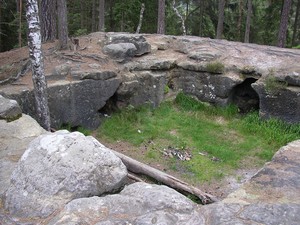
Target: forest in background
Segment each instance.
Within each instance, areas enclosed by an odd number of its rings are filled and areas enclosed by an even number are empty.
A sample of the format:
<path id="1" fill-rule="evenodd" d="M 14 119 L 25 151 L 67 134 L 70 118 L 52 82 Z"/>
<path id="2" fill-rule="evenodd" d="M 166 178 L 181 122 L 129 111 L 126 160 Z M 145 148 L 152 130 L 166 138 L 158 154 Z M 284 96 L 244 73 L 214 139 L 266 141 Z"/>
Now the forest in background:
<path id="1" fill-rule="evenodd" d="M 289 0 L 199 0 L 165 0 L 165 29 L 164 33 L 170 35 L 183 35 L 182 21 L 174 9 L 173 4 L 182 17 L 185 27 L 187 35 L 214 38 L 220 38 L 232 41 L 245 41 L 245 34 L 247 22 L 247 15 L 249 15 L 249 1 L 251 4 L 249 38 L 247 42 L 268 45 L 278 45 L 278 34 L 280 29 L 281 17 L 284 7 L 284 2 Z M 145 7 L 140 33 L 157 33 L 158 22 L 158 2 L 162 0 L 106 0 L 102 11 L 100 6 L 105 0 L 66 0 L 67 5 L 68 31 L 69 37 L 73 37 L 103 30 L 99 21 L 102 13 L 104 16 L 104 31 L 109 32 L 124 32 L 135 33 L 140 21 L 140 15 L 142 3 L 144 3 Z M 1 0 L 0 11 L 0 51 L 5 51 L 22 46 L 27 45 L 27 25 L 25 15 L 25 0 Z M 299 16 L 300 6 L 300 0 L 291 0 L 291 5 L 288 15 L 288 20 L 285 47 L 300 47 L 300 20 Z M 222 33 L 218 35 L 218 22 L 220 19 L 220 5 L 222 1 L 224 4 L 224 19 Z M 52 2 L 48 0 L 39 0 L 40 9 L 43 2 Z M 45 16 L 41 13 L 41 19 Z"/>

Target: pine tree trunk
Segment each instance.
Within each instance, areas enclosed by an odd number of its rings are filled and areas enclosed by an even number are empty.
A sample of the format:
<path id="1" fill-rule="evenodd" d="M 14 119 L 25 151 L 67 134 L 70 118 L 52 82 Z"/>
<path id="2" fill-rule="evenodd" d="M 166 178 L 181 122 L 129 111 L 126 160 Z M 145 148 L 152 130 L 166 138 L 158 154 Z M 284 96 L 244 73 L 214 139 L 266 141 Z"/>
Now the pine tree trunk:
<path id="1" fill-rule="evenodd" d="M 22 4 L 22 0 L 20 0 L 19 3 L 19 10 L 20 8 L 19 15 L 19 23 L 18 38 L 19 48 L 22 47 L 22 10 L 23 12 L 22 8 L 23 8 Z"/>
<path id="2" fill-rule="evenodd" d="M 28 24 L 28 42 L 30 58 L 32 66 L 32 77 L 34 88 L 35 99 L 36 105 L 36 113 L 38 117 L 38 120 L 42 127 L 49 131 L 50 129 L 50 115 L 48 106 L 47 91 L 47 85 L 44 73 L 44 67 L 41 42 L 40 24 L 39 20 L 38 7 L 37 0 L 27 0 L 26 8 L 27 8 L 26 16 Z"/>
<path id="3" fill-rule="evenodd" d="M 247 14 L 246 27 L 244 41 L 245 43 L 249 43 L 250 31 L 251 24 L 252 8 L 252 0 L 248 0 L 247 7 Z"/>
<path id="4" fill-rule="evenodd" d="M 41 26 L 42 42 L 44 42 L 50 40 L 55 40 L 57 36 L 56 19 L 56 1 L 50 0 L 42 0 L 41 3 L 41 12 L 42 12 L 40 17 L 41 19 Z"/>
<path id="5" fill-rule="evenodd" d="M 59 49 L 67 49 L 68 38 L 68 34 L 67 9 L 66 0 L 57 0 L 58 16 L 58 27 L 59 45 Z"/>
<path id="6" fill-rule="evenodd" d="M 281 15 L 281 19 L 280 24 L 278 36 L 278 42 L 277 46 L 280 47 L 284 47 L 285 45 L 287 33 L 288 24 L 289 14 L 291 8 L 292 0 L 284 0 L 284 3 Z"/>
<path id="7" fill-rule="evenodd" d="M 159 0 L 158 3 L 158 16 L 157 33 L 160 34 L 165 34 L 165 0 Z"/>
<path id="8" fill-rule="evenodd" d="M 2 25 L 2 9 L 0 6 L 0 52 L 2 52 L 2 28 L 1 23 Z"/>
<path id="9" fill-rule="evenodd" d="M 218 9 L 218 19 L 217 30 L 216 39 L 221 39 L 222 37 L 223 31 L 224 15 L 225 4 L 225 0 L 219 0 Z"/>
<path id="10" fill-rule="evenodd" d="M 241 33 L 242 22 L 243 14 L 243 0 L 239 0 L 239 11 L 238 26 L 237 24 L 238 28 L 238 41 L 241 41 L 242 40 Z"/>
<path id="11" fill-rule="evenodd" d="M 300 20 L 299 22 L 300 16 L 299 18 L 300 8 L 300 0 L 298 0 L 297 3 L 296 12 L 294 24 L 293 29 L 292 45 L 293 46 L 297 45 L 296 44 L 296 41 L 297 33 L 299 33 L 299 29 L 298 28 L 299 24 Z"/>
<path id="12" fill-rule="evenodd" d="M 105 30 L 105 0 L 99 0 L 99 31 L 100 31 L 104 32 Z"/>
<path id="13" fill-rule="evenodd" d="M 140 30 L 142 26 L 143 16 L 145 8 L 145 4 L 143 3 L 142 2 L 141 7 L 140 14 L 139 23 L 137 27 L 136 34 L 139 34 L 140 32 Z"/>
<path id="14" fill-rule="evenodd" d="M 199 0 L 199 36 L 201 37 L 203 34 L 203 21 L 204 7 L 203 0 Z"/>
<path id="15" fill-rule="evenodd" d="M 93 0 L 92 3 L 92 18 L 91 31 L 94 32 L 96 31 L 95 26 L 96 22 L 95 21 L 96 17 L 95 13 L 96 15 L 96 4 L 95 0 Z"/>

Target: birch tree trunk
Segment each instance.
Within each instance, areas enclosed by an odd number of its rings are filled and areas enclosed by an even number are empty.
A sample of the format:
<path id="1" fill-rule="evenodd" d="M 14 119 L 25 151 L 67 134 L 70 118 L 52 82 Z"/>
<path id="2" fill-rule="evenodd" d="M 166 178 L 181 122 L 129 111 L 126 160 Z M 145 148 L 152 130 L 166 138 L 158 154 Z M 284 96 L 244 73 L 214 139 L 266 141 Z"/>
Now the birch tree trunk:
<path id="1" fill-rule="evenodd" d="M 68 38 L 68 34 L 67 9 L 66 0 L 57 0 L 58 16 L 58 29 L 59 45 L 59 49 L 67 49 Z"/>
<path id="2" fill-rule="evenodd" d="M 292 0 L 284 0 L 284 3 L 282 11 L 281 16 L 280 26 L 278 36 L 278 42 L 277 46 L 279 47 L 283 47 L 285 46 L 287 31 L 288 25 L 289 13 L 291 8 L 292 2 Z"/>
<path id="3" fill-rule="evenodd" d="M 136 32 L 136 34 L 139 34 L 140 33 L 141 25 L 142 27 L 143 16 L 145 8 L 145 4 L 143 2 L 141 5 L 140 15 L 139 22 Z"/>
<path id="4" fill-rule="evenodd" d="M 182 31 L 184 36 L 186 35 L 186 32 L 185 21 L 182 15 L 180 14 L 175 5 L 176 5 L 176 1 L 174 0 L 172 2 L 172 7 L 175 13 L 179 18 L 181 22 Z"/>
<path id="5" fill-rule="evenodd" d="M 157 33 L 160 34 L 165 34 L 165 0 L 159 0 L 158 3 L 158 16 Z"/>
<path id="6" fill-rule="evenodd" d="M 250 32 L 251 24 L 252 8 L 252 0 L 248 0 L 247 7 L 247 14 L 246 25 L 245 34 L 244 41 L 245 43 L 249 43 Z"/>
<path id="7" fill-rule="evenodd" d="M 224 15 L 225 4 L 225 0 L 219 0 L 218 9 L 218 19 L 217 30 L 216 39 L 221 39 L 222 37 L 223 31 Z"/>
<path id="8" fill-rule="evenodd" d="M 38 117 L 38 121 L 43 128 L 49 131 L 50 129 L 50 115 L 48 106 L 47 91 L 47 85 L 44 73 L 44 65 L 42 51 L 41 40 L 40 25 L 37 0 L 27 0 L 26 9 L 27 9 L 26 14 L 27 21 L 28 25 L 28 38 L 29 54 L 32 66 L 32 77 L 34 88 L 35 99 L 36 105 L 36 113 Z"/>
<path id="9" fill-rule="evenodd" d="M 100 31 L 104 32 L 105 30 L 105 0 L 99 0 L 99 31 Z"/>

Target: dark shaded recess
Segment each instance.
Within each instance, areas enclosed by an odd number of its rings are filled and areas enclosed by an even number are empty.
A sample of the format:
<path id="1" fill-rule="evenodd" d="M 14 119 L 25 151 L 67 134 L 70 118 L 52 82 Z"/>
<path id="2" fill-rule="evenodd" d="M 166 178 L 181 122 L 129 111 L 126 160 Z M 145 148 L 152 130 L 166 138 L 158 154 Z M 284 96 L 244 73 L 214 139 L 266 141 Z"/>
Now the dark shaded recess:
<path id="1" fill-rule="evenodd" d="M 118 97 L 116 93 L 114 95 L 107 100 L 105 105 L 100 109 L 97 111 L 99 112 L 101 117 L 103 116 L 104 117 L 111 115 L 112 113 L 117 111 L 118 109 L 117 105 Z"/>
<path id="2" fill-rule="evenodd" d="M 252 111 L 259 110 L 259 97 L 255 90 L 252 88 L 251 84 L 256 82 L 258 80 L 254 78 L 247 78 L 240 84 L 234 87 L 231 92 L 229 97 L 230 101 L 230 103 L 236 105 L 239 109 L 240 113 L 248 113 Z"/>

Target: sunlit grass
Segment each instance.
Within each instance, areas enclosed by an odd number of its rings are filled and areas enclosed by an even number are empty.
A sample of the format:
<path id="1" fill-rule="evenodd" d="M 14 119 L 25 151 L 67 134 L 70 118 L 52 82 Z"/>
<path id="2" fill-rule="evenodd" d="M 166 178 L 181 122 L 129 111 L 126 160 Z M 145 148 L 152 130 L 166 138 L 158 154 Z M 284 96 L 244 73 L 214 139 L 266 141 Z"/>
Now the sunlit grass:
<path id="1" fill-rule="evenodd" d="M 147 106 L 136 108 L 131 107 L 116 113 L 110 118 L 106 120 L 98 130 L 98 138 L 112 141 L 125 141 L 137 147 L 142 146 L 147 146 L 147 151 L 142 160 L 162 163 L 170 169 L 180 172 L 192 179 L 203 181 L 209 181 L 212 179 L 218 179 L 229 174 L 235 169 L 261 165 L 265 162 L 270 160 L 276 151 L 282 146 L 293 140 L 300 139 L 300 125 L 288 125 L 278 120 L 272 120 L 264 121 L 259 118 L 258 113 L 253 112 L 245 116 L 239 115 L 236 106 L 231 106 L 224 108 L 216 108 L 180 93 L 173 102 L 168 101 L 161 104 L 159 108 L 153 109 Z M 169 146 L 184 151 L 189 151 L 193 154 L 191 160 L 187 161 L 180 161 L 174 158 L 169 158 L 163 155 L 163 150 Z"/>

